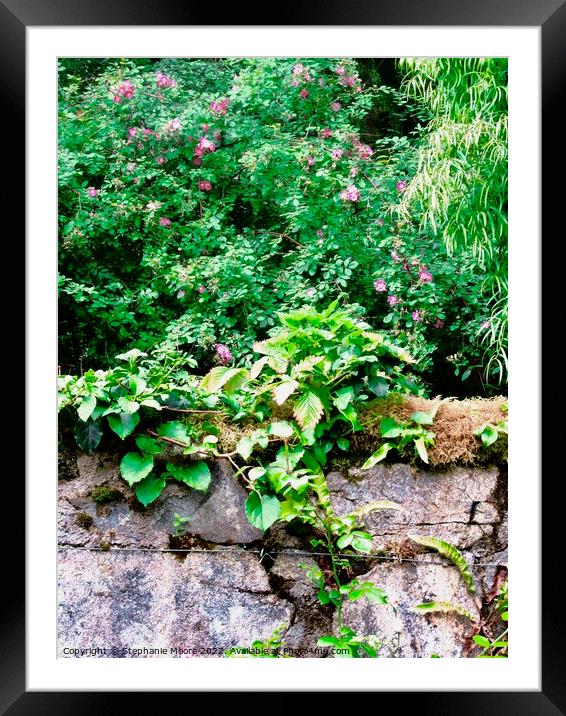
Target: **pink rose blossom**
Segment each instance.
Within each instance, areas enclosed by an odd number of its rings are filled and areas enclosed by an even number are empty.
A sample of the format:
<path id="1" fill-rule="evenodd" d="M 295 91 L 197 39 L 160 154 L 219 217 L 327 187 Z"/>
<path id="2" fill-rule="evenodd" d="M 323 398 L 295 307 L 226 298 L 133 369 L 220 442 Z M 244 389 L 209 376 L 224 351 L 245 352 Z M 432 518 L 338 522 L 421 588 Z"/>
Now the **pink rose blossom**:
<path id="1" fill-rule="evenodd" d="M 302 64 L 296 64 L 293 68 L 292 72 L 293 72 L 294 75 L 301 75 L 305 68 Z"/>
<path id="2" fill-rule="evenodd" d="M 302 89 L 300 93 L 300 95 L 303 99 L 308 97 L 309 95 L 309 94 L 308 90 L 304 89 Z"/>
<path id="3" fill-rule="evenodd" d="M 209 192 L 207 191 L 211 191 L 212 187 L 212 184 L 208 181 L 206 181 L 202 180 L 198 182 L 198 186 L 199 190 Z"/>
<path id="4" fill-rule="evenodd" d="M 227 113 L 229 104 L 229 98 L 224 97 L 216 101 L 212 101 L 210 104 L 210 108 L 213 113 L 219 115 L 224 115 Z"/>
<path id="5" fill-rule="evenodd" d="M 204 285 L 199 285 L 197 290 L 199 294 L 201 294 L 205 293 L 207 289 L 206 288 Z"/>
<path id="6" fill-rule="evenodd" d="M 167 126 L 168 130 L 173 132 L 174 131 L 178 131 L 181 127 L 181 123 L 179 119 L 180 118 L 175 118 L 169 122 Z"/>
<path id="7" fill-rule="evenodd" d="M 138 129 L 134 127 L 130 127 L 127 131 L 128 131 L 128 135 L 130 139 L 131 139 L 135 138 L 138 132 Z"/>
<path id="8" fill-rule="evenodd" d="M 87 188 L 86 192 L 88 196 L 94 198 L 98 195 L 99 192 L 100 191 L 95 188 L 91 186 Z"/>
<path id="9" fill-rule="evenodd" d="M 171 220 L 167 217 L 160 217 L 159 222 L 159 224 L 163 227 L 169 227 L 171 224 Z"/>
<path id="10" fill-rule="evenodd" d="M 421 314 L 420 314 L 419 310 L 414 310 L 411 315 L 414 322 L 421 322 L 422 320 Z"/>
<path id="11" fill-rule="evenodd" d="M 311 156 L 307 156 L 306 161 L 307 159 L 307 163 L 309 166 L 313 166 L 315 163 L 315 158 Z"/>
<path id="12" fill-rule="evenodd" d="M 352 167 L 349 173 L 350 176 L 352 177 L 356 177 L 358 173 L 358 168 L 356 167 Z"/>
<path id="13" fill-rule="evenodd" d="M 182 298 L 185 296 L 185 292 L 183 289 L 179 289 L 177 293 L 177 298 Z"/>
<path id="14" fill-rule="evenodd" d="M 344 67 L 340 65 L 338 66 L 337 66 L 335 70 L 336 74 L 340 75 L 340 76 L 344 75 L 346 71 Z"/>
<path id="15" fill-rule="evenodd" d="M 176 86 L 176 81 L 167 75 L 159 71 L 155 74 L 156 78 L 156 83 L 158 87 L 163 88 L 173 87 Z"/>
<path id="16" fill-rule="evenodd" d="M 142 134 L 145 136 L 154 135 L 154 132 L 151 130 L 145 127 L 143 127 L 142 130 Z"/>
<path id="17" fill-rule="evenodd" d="M 378 279 L 373 283 L 374 287 L 377 292 L 383 292 L 387 290 L 387 286 L 386 282 L 382 279 Z"/>
<path id="18" fill-rule="evenodd" d="M 136 166 L 136 164 L 132 162 L 131 162 L 127 164 L 127 168 L 126 166 L 128 172 L 132 172 L 135 170 Z"/>
<path id="19" fill-rule="evenodd" d="M 391 258 L 396 262 L 400 262 L 401 260 L 396 250 L 394 249 L 391 253 Z"/>
<path id="20" fill-rule="evenodd" d="M 208 133 L 209 129 L 210 129 L 210 125 L 206 123 L 202 125 L 201 124 L 202 130 L 204 133 L 204 134 Z"/>
<path id="21" fill-rule="evenodd" d="M 387 298 L 387 303 L 391 306 L 393 306 L 399 303 L 399 300 L 397 296 L 395 295 L 389 295 Z"/>
<path id="22" fill-rule="evenodd" d="M 425 268 L 427 267 L 422 267 L 418 275 L 419 275 L 419 279 L 424 283 L 429 283 L 433 281 L 433 277 L 431 273 Z"/>
<path id="23" fill-rule="evenodd" d="M 482 322 L 482 323 L 480 326 L 480 330 L 486 330 L 491 327 L 489 326 L 491 325 L 490 321 L 486 320 Z"/>
<path id="24" fill-rule="evenodd" d="M 322 139 L 328 138 L 332 136 L 332 132 L 329 128 L 325 128 L 321 131 L 320 135 Z"/>
<path id="25" fill-rule="evenodd" d="M 343 190 L 340 194 L 340 198 L 345 201 L 357 202 L 359 200 L 360 194 L 359 190 L 352 184 L 347 187 L 347 189 Z"/>
<path id="26" fill-rule="evenodd" d="M 341 77 L 339 81 L 341 85 L 348 87 L 352 87 L 356 84 L 357 80 L 354 76 L 343 76 L 345 77 Z"/>
<path id="27" fill-rule="evenodd" d="M 156 158 L 156 162 L 160 165 L 164 164 L 167 160 L 162 156 L 161 155 Z"/>
<path id="28" fill-rule="evenodd" d="M 232 360 L 233 356 L 231 352 L 227 346 L 220 343 L 214 345 L 216 355 L 220 363 L 224 365 L 228 364 Z"/>
<path id="29" fill-rule="evenodd" d="M 196 150 L 197 149 L 200 149 L 202 154 L 209 152 L 213 153 L 216 149 L 215 144 L 207 138 L 203 136 L 199 138 Z M 195 149 L 195 154 L 197 153 Z"/>
<path id="30" fill-rule="evenodd" d="M 299 81 L 297 79 L 293 79 L 291 82 L 291 86 L 296 88 L 297 87 L 299 86 Z"/>
<path id="31" fill-rule="evenodd" d="M 439 318 L 438 317 L 436 321 L 434 324 L 434 328 L 440 329 L 444 327 L 444 321 Z"/>
<path id="32" fill-rule="evenodd" d="M 331 103 L 330 108 L 333 110 L 331 111 L 338 112 L 341 108 L 341 104 L 338 102 L 336 101 Z"/>
<path id="33" fill-rule="evenodd" d="M 193 159 L 193 164 L 196 166 L 201 166 L 202 164 L 202 160 L 199 156 L 195 156 Z"/>
<path id="34" fill-rule="evenodd" d="M 342 149 L 337 148 L 337 149 L 332 150 L 331 157 L 336 161 L 340 159 L 344 153 Z"/>
<path id="35" fill-rule="evenodd" d="M 396 185 L 397 191 L 401 192 L 401 191 L 405 190 L 406 186 L 406 182 L 404 181 L 398 181 Z"/>
<path id="36" fill-rule="evenodd" d="M 114 92 L 114 103 L 120 103 L 122 98 L 131 99 L 134 95 L 135 91 L 135 87 L 131 81 L 127 80 L 121 83 L 115 87 Z"/>

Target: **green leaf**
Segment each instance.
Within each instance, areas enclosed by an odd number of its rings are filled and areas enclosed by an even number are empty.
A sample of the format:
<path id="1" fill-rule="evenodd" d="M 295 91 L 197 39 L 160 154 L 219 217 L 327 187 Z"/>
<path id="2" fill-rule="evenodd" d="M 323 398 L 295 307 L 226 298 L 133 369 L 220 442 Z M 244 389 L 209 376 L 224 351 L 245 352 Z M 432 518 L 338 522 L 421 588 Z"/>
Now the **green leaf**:
<path id="1" fill-rule="evenodd" d="M 293 427 L 289 422 L 285 421 L 278 421 L 271 424 L 268 428 L 268 434 L 276 436 L 282 438 L 288 438 L 292 436 L 294 432 Z"/>
<path id="2" fill-rule="evenodd" d="M 145 435 L 140 436 L 136 437 L 135 441 L 138 448 L 143 452 L 150 455 L 156 455 L 161 453 L 161 448 L 158 443 L 155 439 Z"/>
<path id="3" fill-rule="evenodd" d="M 421 437 L 414 440 L 414 444 L 421 459 L 424 462 L 428 464 L 429 460 L 428 459 L 428 455 L 424 441 L 424 438 Z"/>
<path id="4" fill-rule="evenodd" d="M 150 475 L 136 485 L 135 491 L 137 499 L 146 507 L 152 502 L 158 498 L 165 486 L 166 481 L 163 477 L 159 477 L 152 475 Z"/>
<path id="5" fill-rule="evenodd" d="M 250 523 L 257 528 L 264 532 L 277 520 L 280 514 L 280 502 L 275 496 L 269 495 L 262 495 L 254 491 L 248 497 L 245 508 L 246 514 Z"/>
<path id="6" fill-rule="evenodd" d="M 470 593 L 475 593 L 475 588 L 471 571 L 468 564 L 458 549 L 449 543 L 435 537 L 429 536 L 408 535 L 410 539 L 418 544 L 431 548 L 435 550 L 452 561 L 458 569 L 463 578 Z"/>
<path id="7" fill-rule="evenodd" d="M 382 376 L 377 375 L 368 377 L 368 386 L 371 391 L 378 397 L 384 397 L 388 393 L 389 389 L 389 383 L 387 379 Z"/>
<path id="8" fill-rule="evenodd" d="M 173 439 L 188 445 L 191 440 L 188 433 L 187 428 L 183 423 L 176 421 L 170 421 L 159 426 L 157 429 L 159 436 Z"/>
<path id="9" fill-rule="evenodd" d="M 302 394 L 295 402 L 294 407 L 294 417 L 302 428 L 315 427 L 319 421 L 323 413 L 323 405 L 319 396 L 312 391 L 307 389 Z"/>
<path id="10" fill-rule="evenodd" d="M 142 455 L 136 452 L 128 452 L 122 459 L 120 465 L 120 471 L 122 476 L 130 486 L 143 480 L 153 470 L 153 457 L 149 455 Z"/>
<path id="11" fill-rule="evenodd" d="M 422 411 L 417 411 L 411 415 L 411 420 L 419 424 L 424 425 L 433 425 L 433 415 L 430 413 Z"/>
<path id="12" fill-rule="evenodd" d="M 294 380 L 288 380 L 281 383 L 274 388 L 273 387 L 272 393 L 275 401 L 277 405 L 282 405 L 295 390 L 299 387 L 299 383 Z"/>
<path id="13" fill-rule="evenodd" d="M 419 604 L 412 607 L 411 611 L 418 613 L 424 614 L 438 612 L 453 612 L 467 618 L 473 622 L 475 621 L 471 614 L 463 607 L 461 605 L 449 602 L 439 601 L 433 601 Z"/>
<path id="14" fill-rule="evenodd" d="M 148 398 L 149 399 L 144 399 L 141 403 L 142 406 L 144 406 L 152 408 L 157 410 L 161 410 L 162 406 L 154 399 Z"/>
<path id="15" fill-rule="evenodd" d="M 130 393 L 136 396 L 144 392 L 147 386 L 147 382 L 138 376 L 134 375 L 129 378 L 129 387 Z"/>
<path id="16" fill-rule="evenodd" d="M 205 462 L 194 462 L 186 466 L 178 466 L 168 463 L 166 467 L 169 474 L 176 479 L 199 491 L 206 491 L 210 485 L 211 479 L 211 475 L 209 467 Z"/>
<path id="17" fill-rule="evenodd" d="M 473 641 L 480 646 L 484 648 L 489 648 L 491 647 L 491 643 L 485 636 L 479 635 L 474 635 L 473 637 Z"/>
<path id="18" fill-rule="evenodd" d="M 390 443 L 386 442 L 381 445 L 364 463 L 361 469 L 369 469 L 379 462 L 383 460 L 387 455 L 390 450 L 394 446 Z"/>
<path id="19" fill-rule="evenodd" d="M 135 348 L 125 353 L 117 355 L 116 358 L 123 361 L 129 361 L 133 362 L 141 357 L 147 357 L 148 354 L 143 352 L 136 348 Z"/>
<path id="20" fill-rule="evenodd" d="M 337 442 L 338 447 L 343 451 L 348 451 L 348 450 L 350 446 L 350 442 L 348 439 L 342 438 L 338 438 L 336 442 Z"/>
<path id="21" fill-rule="evenodd" d="M 86 422 L 78 421 L 74 432 L 75 438 L 77 443 L 81 449 L 88 454 L 91 454 L 98 446 L 102 437 L 103 433 L 98 423 L 90 419 Z"/>
<path id="22" fill-rule="evenodd" d="M 80 419 L 84 422 L 86 422 L 92 414 L 96 407 L 97 401 L 96 397 L 93 395 L 89 395 L 82 399 L 80 406 L 76 409 Z"/>
<path id="23" fill-rule="evenodd" d="M 252 453 L 255 445 L 255 440 L 249 436 L 245 436 L 240 439 L 236 445 L 236 450 L 243 460 L 248 460 Z"/>
<path id="24" fill-rule="evenodd" d="M 200 384 L 201 389 L 209 393 L 217 392 L 224 387 L 224 392 L 229 393 L 236 391 L 248 378 L 249 374 L 247 369 L 243 368 L 229 368 L 225 366 L 217 366 L 210 371 L 202 380 Z"/>
<path id="25" fill-rule="evenodd" d="M 403 426 L 399 425 L 393 418 L 387 417 L 381 421 L 380 428 L 381 436 L 384 438 L 391 438 L 398 437 L 402 434 L 404 430 Z"/>
<path id="26" fill-rule="evenodd" d="M 120 397 L 118 400 L 118 404 L 121 410 L 125 413 L 134 414 L 139 408 L 139 403 L 135 401 L 131 401 L 124 397 Z"/>
<path id="27" fill-rule="evenodd" d="M 347 387 L 339 389 L 336 393 L 336 397 L 333 401 L 334 406 L 340 411 L 344 411 L 349 404 L 353 401 L 354 397 L 354 391 L 353 387 Z"/>
<path id="28" fill-rule="evenodd" d="M 110 428 L 123 440 L 131 434 L 139 422 L 140 418 L 138 413 L 131 414 L 127 413 L 121 413 L 117 414 L 112 414 L 107 416 L 107 418 Z"/>

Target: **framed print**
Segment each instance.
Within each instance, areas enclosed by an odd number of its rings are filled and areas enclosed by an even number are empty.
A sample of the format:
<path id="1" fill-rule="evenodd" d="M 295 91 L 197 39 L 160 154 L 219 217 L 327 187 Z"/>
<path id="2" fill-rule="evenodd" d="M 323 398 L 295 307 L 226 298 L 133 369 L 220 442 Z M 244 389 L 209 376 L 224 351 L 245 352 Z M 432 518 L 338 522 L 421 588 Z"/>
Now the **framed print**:
<path id="1" fill-rule="evenodd" d="M 565 6 L 556 0 L 539 6 L 383 7 L 359 3 L 347 14 L 333 6 L 302 11 L 300 24 L 264 26 L 227 15 L 226 25 L 208 26 L 201 9 L 144 3 L 83 8 L 67 3 L 1 3 L 6 137 L 25 115 L 27 316 L 26 595 L 4 612 L 2 707 L 6 713 L 97 712 L 123 691 L 387 691 L 439 712 L 563 713 L 566 708 L 556 598 L 541 599 L 542 494 L 539 391 L 541 201 L 548 212 L 558 206 L 555 182 L 540 187 L 540 107 L 548 128 L 563 89 Z M 550 524 L 560 501 L 546 498 L 544 525 Z M 9 207 L 22 195 L 14 182 Z"/>

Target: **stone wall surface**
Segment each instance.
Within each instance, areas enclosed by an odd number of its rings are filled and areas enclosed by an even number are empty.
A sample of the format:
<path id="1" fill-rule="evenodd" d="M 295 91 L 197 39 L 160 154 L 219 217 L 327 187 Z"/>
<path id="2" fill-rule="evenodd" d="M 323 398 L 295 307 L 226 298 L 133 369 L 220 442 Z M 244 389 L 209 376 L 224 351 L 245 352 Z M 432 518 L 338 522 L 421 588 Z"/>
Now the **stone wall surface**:
<path id="1" fill-rule="evenodd" d="M 61 656 L 155 656 L 147 650 L 161 649 L 163 656 L 221 656 L 230 646 L 250 646 L 253 641 L 267 639 L 275 629 L 285 624 L 284 642 L 296 656 L 327 656 L 327 652 L 315 649 L 318 637 L 331 633 L 337 618 L 331 607 L 320 605 L 303 566 L 324 565 L 324 560 L 310 555 L 309 535 L 278 523 L 264 535 L 248 523 L 243 509 L 247 494 L 226 460 L 211 461 L 212 482 L 206 494 L 169 483 L 157 501 L 144 510 L 119 474 L 119 458 L 107 455 L 62 455 L 59 482 L 59 652 Z M 360 634 L 375 634 L 390 645 L 383 655 L 401 657 L 459 657 L 468 655 L 486 601 L 492 597 L 493 583 L 507 563 L 506 478 L 496 467 L 481 468 L 457 467 L 441 471 L 415 469 L 403 463 L 362 471 L 356 468 L 326 475 L 337 515 L 347 513 L 377 499 L 399 502 L 404 511 L 378 511 L 367 516 L 367 530 L 373 534 L 373 551 L 386 550 L 391 560 L 353 559 L 356 578 L 373 582 L 387 593 L 390 603 L 384 606 L 363 599 L 345 604 L 342 622 Z M 408 535 L 434 535 L 457 546 L 471 565 L 477 592 L 470 596 L 456 567 L 444 558 L 416 546 Z M 415 614 L 411 607 L 427 601 L 455 602 L 466 609 L 474 621 L 451 613 Z M 190 518 L 183 538 L 173 537 L 174 513 Z M 92 492 L 101 487 L 107 488 L 105 502 L 94 502 Z"/>

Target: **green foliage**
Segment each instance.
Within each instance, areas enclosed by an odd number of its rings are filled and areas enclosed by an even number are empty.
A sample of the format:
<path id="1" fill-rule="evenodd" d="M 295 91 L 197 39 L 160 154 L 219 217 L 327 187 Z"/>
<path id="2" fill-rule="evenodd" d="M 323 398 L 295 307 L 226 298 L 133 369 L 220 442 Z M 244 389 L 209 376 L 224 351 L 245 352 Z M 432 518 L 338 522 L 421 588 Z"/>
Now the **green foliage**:
<path id="1" fill-rule="evenodd" d="M 338 298 L 376 326 L 391 330 L 395 341 L 416 358 L 415 371 L 434 384 L 451 367 L 468 381 L 459 389 L 470 392 L 484 389 L 479 381 L 484 350 L 505 341 L 506 303 L 493 303 L 494 262 L 504 265 L 504 248 L 479 260 L 477 246 L 503 225 L 506 178 L 502 172 L 505 136 L 504 97 L 504 71 L 494 59 L 472 69 L 453 59 L 441 73 L 415 63 L 411 70 L 424 89 L 451 100 L 456 87 L 458 117 L 473 118 L 472 130 L 455 123 L 453 145 L 465 150 L 452 156 L 441 148 L 427 165 L 425 138 L 436 136 L 451 103 L 429 101 L 432 113 L 400 91 L 394 60 L 386 60 L 393 87 L 382 84 L 377 61 L 333 58 L 110 59 L 62 59 L 59 64 L 59 171 L 60 359 L 65 371 L 82 372 L 133 346 L 145 352 L 156 346 L 188 352 L 204 369 L 230 362 L 218 345 L 227 346 L 235 368 L 250 364 L 253 342 L 265 340 L 277 322 L 276 313 L 323 306 Z M 434 201 L 404 202 L 422 179 L 424 165 L 434 174 L 450 169 L 453 186 L 443 176 Z M 315 397 L 303 397 L 304 420 L 313 422 L 320 408 Z M 420 221 L 436 206 L 448 216 L 444 224 Z M 112 418 L 121 436 L 127 433 L 133 418 Z M 173 81 L 159 87 L 157 72 L 165 73 Z M 120 94 L 119 86 L 131 82 L 132 96 Z M 352 201 L 342 196 L 352 185 L 358 193 Z M 93 402 L 89 397 L 81 411 L 87 418 Z M 445 192 L 455 210 L 442 209 Z M 229 102 L 223 110 L 213 108 L 223 97 Z M 455 236 L 448 250 L 443 238 Z M 399 204 L 410 206 L 399 216 Z M 466 230 L 472 239 L 459 240 Z M 379 376 L 371 381 L 378 392 Z"/>
<path id="2" fill-rule="evenodd" d="M 288 628 L 288 624 L 283 624 L 274 630 L 270 637 L 264 640 L 255 640 L 250 647 L 237 646 L 229 648 L 225 654 L 226 657 L 239 658 L 288 658 L 287 654 L 281 652 L 284 647 L 283 635 Z"/>
<path id="3" fill-rule="evenodd" d="M 476 592 L 473 577 L 468 564 L 463 556 L 456 547 L 447 542 L 432 536 L 424 536 L 410 535 L 410 539 L 420 545 L 436 550 L 438 553 L 452 561 L 458 569 L 465 582 L 467 589 L 472 594 Z"/>
<path id="4" fill-rule="evenodd" d="M 484 277 L 480 288 L 481 296 L 489 300 L 489 310 L 476 334 L 476 341 L 486 347 L 485 375 L 501 382 L 507 377 L 507 193 L 508 182 L 507 159 L 507 58 L 412 58 L 401 60 L 401 67 L 406 71 L 405 86 L 408 94 L 421 100 L 432 111 L 424 142 L 420 148 L 416 172 L 406 188 L 400 212 L 406 217 L 413 216 L 415 211 L 421 215 L 421 227 L 442 237 L 450 256 L 471 255 Z"/>
<path id="5" fill-rule="evenodd" d="M 500 434 L 508 434 L 508 420 L 500 420 L 497 424 L 489 423 L 484 424 L 474 431 L 474 435 L 480 437 L 482 442 L 485 447 L 489 447 L 499 438 Z"/>
<path id="6" fill-rule="evenodd" d="M 413 443 L 415 451 L 422 461 L 428 464 L 427 446 L 433 445 L 435 434 L 422 426 L 432 424 L 433 417 L 432 413 L 418 413 L 411 415 L 411 424 L 403 424 L 390 417 L 383 418 L 380 426 L 381 438 L 387 441 L 381 443 L 377 450 L 364 462 L 361 469 L 369 469 L 379 462 L 386 458 L 390 450 L 394 448 L 401 454 L 407 445 Z"/>
<path id="7" fill-rule="evenodd" d="M 459 615 L 464 616 L 468 619 L 473 622 L 474 619 L 467 609 L 461 606 L 461 605 L 449 602 L 439 601 L 433 601 L 419 604 L 412 607 L 412 611 L 419 614 L 426 614 L 438 612 L 445 613 L 455 613 Z"/>
<path id="8" fill-rule="evenodd" d="M 186 523 L 190 521 L 190 518 L 182 516 L 175 512 L 173 518 L 173 527 L 175 536 L 179 537 L 185 532 L 186 526 L 185 528 Z"/>

